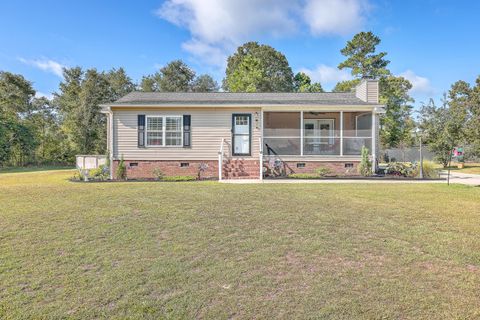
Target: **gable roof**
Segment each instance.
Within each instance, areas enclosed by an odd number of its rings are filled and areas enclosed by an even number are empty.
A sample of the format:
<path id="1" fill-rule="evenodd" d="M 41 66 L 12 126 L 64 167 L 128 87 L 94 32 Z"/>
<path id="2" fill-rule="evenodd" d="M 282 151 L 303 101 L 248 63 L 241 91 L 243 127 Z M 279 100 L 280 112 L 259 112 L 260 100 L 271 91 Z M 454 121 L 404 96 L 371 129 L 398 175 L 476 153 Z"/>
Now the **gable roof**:
<path id="1" fill-rule="evenodd" d="M 344 93 L 290 93 L 240 93 L 220 92 L 198 93 L 186 92 L 132 92 L 112 103 L 106 104 L 103 106 L 153 106 L 157 105 L 161 106 L 166 105 L 177 106 L 200 105 L 242 105 L 249 106 L 253 105 L 257 106 L 266 105 L 376 105 L 364 101 L 356 97 L 354 92 Z"/>

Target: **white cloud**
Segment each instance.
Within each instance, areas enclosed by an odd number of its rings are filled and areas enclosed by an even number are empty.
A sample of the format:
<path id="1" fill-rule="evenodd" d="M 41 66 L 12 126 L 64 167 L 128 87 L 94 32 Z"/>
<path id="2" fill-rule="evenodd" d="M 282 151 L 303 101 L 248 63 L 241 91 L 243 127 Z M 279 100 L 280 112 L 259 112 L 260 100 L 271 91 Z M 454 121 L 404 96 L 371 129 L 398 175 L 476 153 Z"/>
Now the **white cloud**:
<path id="1" fill-rule="evenodd" d="M 52 100 L 53 98 L 53 94 L 49 93 L 45 93 L 37 91 L 35 95 L 36 98 L 40 98 L 43 97 L 49 99 L 47 100 Z"/>
<path id="2" fill-rule="evenodd" d="M 428 78 L 422 77 L 416 74 L 411 70 L 407 70 L 399 75 L 410 81 L 412 85 L 411 93 L 417 94 L 421 94 L 430 95 L 435 93 L 434 89 L 431 85 L 430 81 Z"/>
<path id="3" fill-rule="evenodd" d="M 316 35 L 329 34 L 337 34 L 344 35 L 359 30 L 364 23 L 365 15 L 367 8 L 366 2 L 359 0 L 307 0 L 306 6 L 303 9 L 305 21 L 310 28 L 312 34 Z"/>
<path id="4" fill-rule="evenodd" d="M 314 69 L 303 68 L 298 70 L 305 73 L 310 76 L 313 82 L 319 82 L 325 87 L 332 87 L 338 82 L 353 79 L 350 73 L 344 70 L 339 70 L 338 68 L 325 65 L 321 64 Z"/>
<path id="5" fill-rule="evenodd" d="M 269 0 L 245 0 L 241 1 L 235 0 L 168 0 L 155 12 L 158 16 L 172 23 L 184 28 L 188 29 L 194 38 L 209 43 L 214 43 L 226 41 L 231 42 L 237 42 L 242 41 L 247 37 L 257 34 L 263 33 L 274 34 L 284 34 L 292 31 L 295 25 L 295 21 L 290 15 L 291 10 L 297 6 L 296 2 Z"/>
<path id="6" fill-rule="evenodd" d="M 220 47 L 206 43 L 195 39 L 193 39 L 182 44 L 182 48 L 189 52 L 193 55 L 201 58 L 205 62 L 210 65 L 220 67 L 223 69 L 226 67 L 227 51 L 232 51 L 225 47 Z"/>
<path id="7" fill-rule="evenodd" d="M 60 77 L 63 77 L 63 72 L 62 70 L 65 66 L 60 63 L 53 60 L 47 59 L 35 59 L 31 60 L 22 58 L 18 58 L 19 61 L 25 64 L 33 66 L 42 70 L 48 72 L 52 73 Z"/>
<path id="8" fill-rule="evenodd" d="M 159 17 L 189 31 L 192 38 L 184 43 L 182 47 L 193 55 L 212 65 L 224 65 L 226 56 L 232 52 L 237 46 L 246 41 L 255 39 L 262 36 L 282 37 L 297 34 L 302 27 L 307 27 L 310 33 L 316 36 L 327 35 L 344 35 L 350 32 L 359 31 L 364 21 L 367 0 L 292 0 L 288 1 L 268 0 L 168 0 L 154 13 Z"/>

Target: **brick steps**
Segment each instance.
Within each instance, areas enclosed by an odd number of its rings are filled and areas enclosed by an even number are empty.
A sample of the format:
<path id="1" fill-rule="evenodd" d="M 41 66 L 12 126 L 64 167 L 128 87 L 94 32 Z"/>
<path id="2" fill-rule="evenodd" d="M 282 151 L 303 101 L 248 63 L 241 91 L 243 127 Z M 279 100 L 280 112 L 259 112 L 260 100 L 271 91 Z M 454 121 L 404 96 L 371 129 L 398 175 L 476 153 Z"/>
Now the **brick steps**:
<path id="1" fill-rule="evenodd" d="M 228 160 L 224 162 L 222 167 L 223 173 L 223 177 L 226 179 L 259 179 L 259 164 L 257 161 L 233 160 Z"/>

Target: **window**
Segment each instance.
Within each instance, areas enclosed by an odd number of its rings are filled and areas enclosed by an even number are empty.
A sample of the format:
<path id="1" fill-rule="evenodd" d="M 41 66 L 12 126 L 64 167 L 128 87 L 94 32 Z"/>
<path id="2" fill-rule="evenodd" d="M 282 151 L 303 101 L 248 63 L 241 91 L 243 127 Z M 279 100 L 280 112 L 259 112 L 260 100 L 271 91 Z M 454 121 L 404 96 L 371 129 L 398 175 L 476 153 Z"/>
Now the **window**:
<path id="1" fill-rule="evenodd" d="M 182 162 L 181 164 L 180 162 L 180 167 L 189 167 L 189 163 Z"/>
<path id="2" fill-rule="evenodd" d="M 132 162 L 128 164 L 130 165 L 128 166 L 133 167 L 138 167 L 138 163 L 136 162 Z"/>
<path id="3" fill-rule="evenodd" d="M 147 116 L 146 134 L 146 138 L 147 146 L 182 146 L 182 116 Z"/>
<path id="4" fill-rule="evenodd" d="M 304 163 L 297 163 L 296 166 L 298 168 L 305 168 L 306 164 Z"/>
<path id="5" fill-rule="evenodd" d="M 182 118 L 180 117 L 166 117 L 166 145 L 169 146 L 181 146 L 182 144 Z"/>

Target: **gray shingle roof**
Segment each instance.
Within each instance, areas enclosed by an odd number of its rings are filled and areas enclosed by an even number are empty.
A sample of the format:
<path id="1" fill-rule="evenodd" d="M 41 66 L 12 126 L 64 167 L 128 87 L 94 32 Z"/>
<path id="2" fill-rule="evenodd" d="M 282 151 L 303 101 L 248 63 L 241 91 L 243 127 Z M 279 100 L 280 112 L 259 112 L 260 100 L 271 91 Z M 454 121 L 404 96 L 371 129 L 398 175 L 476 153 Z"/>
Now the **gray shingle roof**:
<path id="1" fill-rule="evenodd" d="M 235 93 L 223 92 L 201 93 L 178 93 L 156 92 L 132 92 L 121 98 L 115 102 L 107 105 L 113 106 L 132 105 L 220 105 L 224 104 L 245 105 L 372 105 L 361 100 L 355 96 L 355 93 L 256 93 Z"/>

